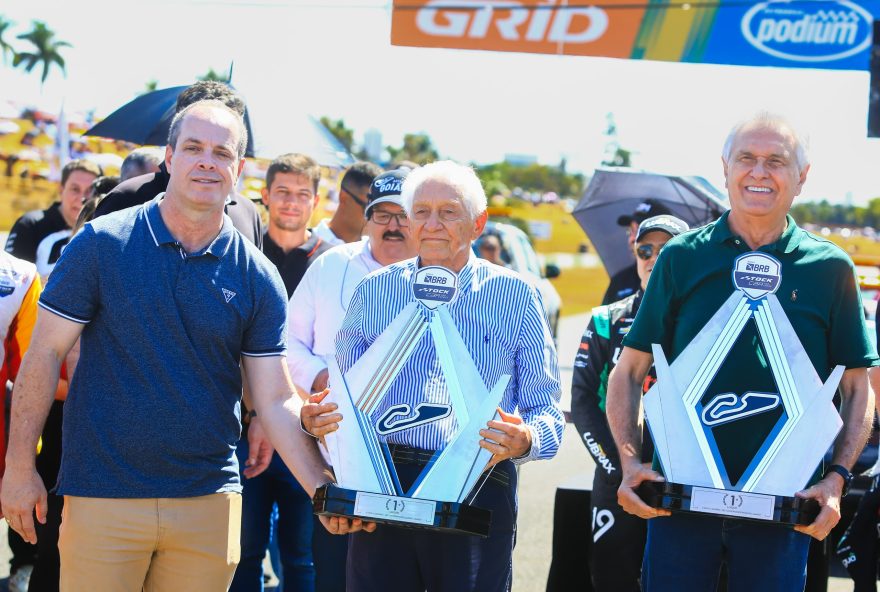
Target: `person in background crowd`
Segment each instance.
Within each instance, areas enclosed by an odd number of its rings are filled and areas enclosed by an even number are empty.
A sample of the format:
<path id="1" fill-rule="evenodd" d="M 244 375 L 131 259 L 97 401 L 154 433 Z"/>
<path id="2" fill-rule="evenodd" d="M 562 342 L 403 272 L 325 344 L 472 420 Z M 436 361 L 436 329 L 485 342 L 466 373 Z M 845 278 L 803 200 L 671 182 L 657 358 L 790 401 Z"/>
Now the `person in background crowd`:
<path id="1" fill-rule="evenodd" d="M 101 168 L 87 160 L 73 160 L 63 167 L 59 188 L 59 200 L 44 210 L 37 210 L 26 213 L 14 223 L 7 240 L 5 250 L 17 258 L 35 264 L 42 283 L 46 280 L 71 235 L 71 230 L 83 205 L 84 198 L 92 182 L 103 174 Z M 10 586 L 13 591 L 26 590 L 37 558 L 37 547 L 25 543 L 18 534 L 10 529 L 8 537 L 12 557 L 10 563 Z M 51 478 L 51 465 L 60 462 L 60 448 L 53 447 L 51 439 L 41 447 L 42 464 L 48 468 L 47 476 Z M 53 405 L 48 421 L 50 431 L 54 431 L 53 426 L 61 426 L 62 400 Z M 66 392 L 66 378 L 59 392 Z"/>
<path id="2" fill-rule="evenodd" d="M 605 415 L 605 400 L 609 376 L 621 351 L 623 339 L 635 318 L 656 259 L 664 245 L 672 238 L 688 230 L 687 223 L 666 214 L 643 220 L 635 234 L 634 252 L 641 284 L 636 293 L 617 302 L 594 308 L 574 361 L 571 408 L 572 418 L 584 443 L 596 464 L 591 495 L 592 539 L 589 562 L 593 589 L 597 592 L 617 592 L 638 591 L 646 527 L 644 520 L 623 511 L 617 502 L 617 491 L 621 481 L 620 461 Z M 646 429 L 642 438 L 642 460 L 649 463 L 654 452 Z M 655 379 L 653 368 L 642 389 L 646 393 Z"/>
<path id="3" fill-rule="evenodd" d="M 162 150 L 157 147 L 141 147 L 134 150 L 127 155 L 122 164 L 120 170 L 120 180 L 125 181 L 132 178 L 147 174 L 160 172 L 162 163 L 164 159 Z"/>
<path id="4" fill-rule="evenodd" d="M 340 328 L 355 288 L 368 274 L 384 266 L 414 257 L 416 250 L 410 235 L 409 222 L 400 197 L 401 186 L 410 169 L 398 169 L 380 175 L 371 183 L 365 212 L 366 222 L 364 229 L 366 235 L 362 240 L 334 247 L 316 260 L 308 269 L 293 294 L 288 307 L 288 365 L 294 382 L 302 392 L 319 392 L 328 387 L 327 357 L 334 355 L 334 339 Z M 312 551 L 315 567 L 315 585 L 317 592 L 346 592 L 345 569 L 348 537 L 331 536 L 322 528 L 318 528 L 316 519 L 312 544 Z"/>
<path id="5" fill-rule="evenodd" d="M 267 469 L 257 476 L 251 477 L 245 468 L 242 497 L 241 559 L 230 588 L 231 592 L 260 592 L 263 588 L 263 562 L 269 542 L 273 521 L 273 506 L 278 505 L 277 537 L 282 574 L 278 574 L 286 592 L 310 592 L 315 589 L 315 575 L 311 547 L 313 524 L 311 499 L 278 454 L 274 453 Z M 266 171 L 266 186 L 262 192 L 262 200 L 268 211 L 268 223 L 263 239 L 263 252 L 279 271 L 289 298 L 312 262 L 330 247 L 309 230 L 308 224 L 319 198 L 317 191 L 321 176 L 320 164 L 304 154 L 285 154 L 275 159 Z M 247 439 L 249 426 L 246 422 L 236 453 L 241 466 L 245 466 L 250 453 Z"/>
<path id="6" fill-rule="evenodd" d="M 96 178 L 89 187 L 83 199 L 84 204 L 91 200 L 97 200 L 104 196 L 115 188 L 120 182 L 120 176 L 109 175 Z M 76 229 L 74 225 L 72 234 L 75 234 Z"/>
<path id="7" fill-rule="evenodd" d="M 880 475 L 874 474 L 870 488 L 861 497 L 857 510 L 836 548 L 836 555 L 854 582 L 854 592 L 875 592 L 878 573 L 878 552 L 880 552 Z M 880 398 L 876 397 L 880 390 L 880 367 L 873 367 L 868 370 L 870 385 L 875 394 L 875 404 L 880 414 Z M 877 339 L 880 335 L 880 322 L 875 325 L 875 344 L 880 343 Z"/>
<path id="8" fill-rule="evenodd" d="M 494 264 L 506 267 L 507 265 L 502 258 L 502 245 L 498 235 L 491 233 L 485 233 L 479 240 L 477 246 L 478 253 L 480 257 Z"/>
<path id="9" fill-rule="evenodd" d="M 516 464 L 555 456 L 565 423 L 559 404 L 559 380 L 555 349 L 538 292 L 515 273 L 477 258 L 472 251 L 473 242 L 481 235 L 488 217 L 485 192 L 472 168 L 449 161 L 438 161 L 412 171 L 402 186 L 402 199 L 410 221 L 410 232 L 419 256 L 373 272 L 357 286 L 336 341 L 336 357 L 343 374 L 351 367 L 412 299 L 412 277 L 419 266 L 442 266 L 459 276 L 457 295 L 447 308 L 472 356 L 477 369 L 484 380 L 505 375 L 511 376 L 499 406 L 500 420 L 487 422 L 479 446 L 491 452 L 494 467 L 472 504 L 492 511 L 492 527 L 488 538 L 412 530 L 383 525 L 367 538 L 351 536 L 345 581 L 349 591 L 410 591 L 414 590 L 499 592 L 509 590 L 512 582 L 512 556 L 516 518 Z M 430 332 L 423 334 L 375 413 L 383 413 L 393 405 L 416 405 L 428 395 L 433 403 L 450 401 Z M 437 451 L 447 444 L 455 417 L 447 416 L 388 435 L 386 439 L 403 490 L 408 489 Z M 313 395 L 302 411 L 304 427 L 318 437 L 339 429 L 338 421 L 352 421 L 334 412 L 335 404 L 319 402 L 324 394 Z"/>
<path id="10" fill-rule="evenodd" d="M 632 250 L 639 224 L 648 218 L 664 214 L 671 214 L 670 210 L 656 199 L 646 199 L 636 207 L 631 215 L 623 215 L 618 218 L 617 225 L 626 228 L 628 248 Z M 637 270 L 636 262 L 620 271 L 611 278 L 610 283 L 603 297 L 602 305 L 610 304 L 631 295 L 638 290 L 641 282 Z"/>
<path id="11" fill-rule="evenodd" d="M 852 261 L 845 252 L 828 241 L 800 229 L 788 213 L 796 196 L 801 192 L 810 168 L 805 138 L 782 117 L 763 112 L 734 126 L 722 148 L 722 162 L 731 209 L 714 222 L 670 240 L 655 264 L 636 319 L 624 339 L 624 347 L 608 384 L 607 415 L 621 461 L 622 480 L 617 499 L 625 511 L 649 519 L 641 584 L 654 592 L 715 589 L 722 563 L 726 564 L 730 592 L 765 590 L 799 592 L 804 588 L 810 537 L 823 541 L 840 519 L 840 501 L 852 477 L 850 470 L 868 438 L 874 413 L 873 392 L 868 388 L 867 368 L 878 364 L 877 354 L 868 337 Z M 788 528 L 779 524 L 670 512 L 645 505 L 634 490 L 643 482 L 663 477 L 640 461 L 641 431 L 639 424 L 642 384 L 653 362 L 652 345 L 658 343 L 673 361 L 704 327 L 733 292 L 732 272 L 736 258 L 754 251 L 765 253 L 781 262 L 777 299 L 823 382 L 837 364 L 846 367 L 838 388 L 843 426 L 835 442 L 832 459 L 796 497 L 816 500 L 821 509 L 813 524 Z M 712 393 L 740 393 L 774 387 L 755 322 L 746 324 L 712 381 Z M 761 447 L 765 417 L 752 413 L 728 422 L 720 447 L 728 465 L 745 467 L 756 458 L 748 453 Z"/>
<path id="12" fill-rule="evenodd" d="M 73 160 L 63 167 L 59 189 L 59 200 L 46 209 L 28 212 L 19 218 L 13 225 L 7 240 L 5 250 L 16 257 L 36 264 L 42 280 L 47 278 L 59 256 L 63 247 L 70 238 L 70 231 L 76 221 L 91 183 L 103 174 L 101 168 L 87 160 Z"/>
<path id="13" fill-rule="evenodd" d="M 357 162 L 346 169 L 341 179 L 338 206 L 330 220 L 323 219 L 312 229 L 313 233 L 331 246 L 354 242 L 361 240 L 364 224 L 364 212 L 367 202 L 367 193 L 374 178 L 382 172 L 381 168 L 369 162 Z"/>
<path id="14" fill-rule="evenodd" d="M 0 365 L 0 383 L 3 387 L 4 405 L 9 404 L 5 400 L 7 393 L 11 394 L 11 381 L 15 381 L 22 358 L 28 347 L 37 315 L 37 302 L 42 289 L 41 281 L 34 264 L 17 258 L 5 252 L 0 252 L 0 291 L 4 294 L 0 301 L 0 341 L 2 341 L 2 365 Z M 15 531 L 9 530 L 10 551 L 13 551 L 11 562 L 11 573 L 7 584 L 9 592 L 27 592 L 34 565 L 37 560 L 36 546 L 28 544 Z M 6 422 L 0 422 L 0 442 L 5 454 L 6 431 Z M 0 478 L 5 468 L 5 463 L 0 462 Z M 59 381 L 59 386 L 66 389 L 67 381 Z"/>
<path id="15" fill-rule="evenodd" d="M 170 178 L 167 166 L 163 161 L 158 172 L 142 175 L 123 182 L 107 195 L 96 208 L 94 218 L 148 202 L 166 190 Z M 193 103 L 204 100 L 218 100 L 243 117 L 245 109 L 245 101 L 230 87 L 224 83 L 212 81 L 200 81 L 187 88 L 178 96 L 175 109 L 177 113 Z M 263 229 L 259 213 L 253 203 L 245 197 L 235 194 L 232 189 L 227 199 L 225 211 L 232 220 L 234 227 L 259 248 L 262 244 Z"/>

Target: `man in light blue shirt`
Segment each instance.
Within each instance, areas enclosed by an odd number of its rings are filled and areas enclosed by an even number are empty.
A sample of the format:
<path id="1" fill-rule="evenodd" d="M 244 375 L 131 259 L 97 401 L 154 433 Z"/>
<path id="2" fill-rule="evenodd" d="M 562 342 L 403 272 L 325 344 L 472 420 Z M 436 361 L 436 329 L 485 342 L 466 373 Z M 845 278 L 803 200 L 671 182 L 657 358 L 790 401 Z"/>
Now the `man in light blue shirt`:
<path id="1" fill-rule="evenodd" d="M 350 590 L 504 591 L 510 589 L 516 517 L 516 464 L 555 456 L 565 424 L 559 406 L 559 384 L 556 354 L 538 292 L 513 272 L 475 257 L 470 246 L 480 236 L 487 219 L 485 194 L 478 179 L 471 168 L 443 160 L 410 172 L 403 186 L 402 196 L 419 256 L 373 272 L 357 289 L 336 342 L 337 361 L 344 374 L 412 299 L 413 274 L 422 266 L 441 266 L 458 275 L 458 295 L 446 306 L 485 385 L 495 385 L 504 374 L 512 377 L 501 400 L 501 420 L 488 422 L 479 445 L 492 453 L 493 470 L 472 504 L 493 511 L 489 538 L 379 526 L 373 535 L 351 537 L 346 575 Z M 450 401 L 434 342 L 426 331 L 371 418 L 375 423 L 394 405 L 408 404 L 413 407 L 424 401 L 442 405 Z M 457 419 L 451 414 L 386 435 L 403 489 L 413 482 L 437 449 L 442 449 L 453 435 Z M 337 429 L 340 414 L 311 417 L 317 412 L 334 411 L 333 403 L 304 408 L 305 423 L 312 433 L 322 435 Z"/>

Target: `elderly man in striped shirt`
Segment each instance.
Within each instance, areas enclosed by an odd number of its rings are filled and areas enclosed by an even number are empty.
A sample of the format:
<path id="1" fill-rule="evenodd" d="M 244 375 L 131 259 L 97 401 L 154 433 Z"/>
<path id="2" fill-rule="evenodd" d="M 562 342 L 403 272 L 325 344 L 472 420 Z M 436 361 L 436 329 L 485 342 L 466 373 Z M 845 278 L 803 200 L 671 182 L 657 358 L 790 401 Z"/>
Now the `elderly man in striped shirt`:
<path id="1" fill-rule="evenodd" d="M 419 266 L 441 266 L 458 275 L 458 295 L 447 307 L 485 384 L 494 385 L 503 374 L 512 376 L 501 401 L 500 421 L 488 421 L 480 446 L 492 452 L 493 469 L 472 504 L 493 511 L 489 538 L 379 526 L 375 533 L 351 538 L 347 566 L 347 584 L 352 591 L 509 591 L 512 580 L 512 555 L 516 523 L 516 464 L 554 457 L 562 436 L 564 421 L 559 406 L 559 382 L 556 353 L 538 292 L 511 271 L 475 257 L 471 243 L 480 236 L 487 219 L 485 192 L 472 169 L 446 160 L 418 168 L 407 177 L 401 194 L 410 219 L 411 234 L 418 247 L 418 256 L 374 272 L 358 286 L 336 341 L 337 362 L 345 373 L 412 299 L 412 279 Z M 450 402 L 434 343 L 428 333 L 424 334 L 372 418 L 376 420 L 392 405 Z M 452 438 L 456 423 L 453 414 L 386 435 L 403 489 L 415 480 L 433 454 Z M 312 403 L 303 414 L 305 425 L 312 433 L 320 436 L 336 429 L 341 418 L 331 403 Z"/>

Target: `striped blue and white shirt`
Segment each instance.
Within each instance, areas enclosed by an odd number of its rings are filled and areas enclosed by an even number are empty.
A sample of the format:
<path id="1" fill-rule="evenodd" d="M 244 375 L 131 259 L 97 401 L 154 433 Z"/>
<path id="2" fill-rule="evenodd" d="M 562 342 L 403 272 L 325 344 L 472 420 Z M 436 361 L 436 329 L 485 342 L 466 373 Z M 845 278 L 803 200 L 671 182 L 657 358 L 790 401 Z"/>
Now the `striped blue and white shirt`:
<path id="1" fill-rule="evenodd" d="M 501 408 L 509 413 L 518 412 L 532 433 L 532 446 L 528 455 L 514 462 L 552 458 L 558 450 L 564 427 L 564 417 L 559 405 L 560 389 L 557 356 L 538 292 L 511 271 L 477 258 L 472 254 L 459 275 L 459 293 L 448 309 L 487 388 L 491 389 L 505 373 L 511 377 L 501 402 Z M 336 342 L 337 359 L 343 374 L 351 367 L 413 298 L 412 286 L 418 259 L 411 259 L 374 271 L 357 287 Z M 445 404 L 450 402 L 445 380 L 430 332 L 426 330 L 373 416 L 374 423 L 392 405 L 427 402 Z M 454 436 L 455 418 L 451 415 L 443 419 L 389 434 L 387 442 L 430 450 L 439 450 Z M 429 315 L 428 311 L 419 306 L 420 314 Z"/>

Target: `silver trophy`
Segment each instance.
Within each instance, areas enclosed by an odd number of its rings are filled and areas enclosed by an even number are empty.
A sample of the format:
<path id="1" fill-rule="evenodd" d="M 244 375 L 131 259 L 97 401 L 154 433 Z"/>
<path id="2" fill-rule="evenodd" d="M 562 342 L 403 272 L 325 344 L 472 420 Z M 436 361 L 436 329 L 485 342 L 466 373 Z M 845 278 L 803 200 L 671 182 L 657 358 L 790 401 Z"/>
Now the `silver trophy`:
<path id="1" fill-rule="evenodd" d="M 505 374 L 490 390 L 486 387 L 446 307 L 457 295 L 457 275 L 445 268 L 432 266 L 418 269 L 413 280 L 413 299 L 344 375 L 333 358 L 329 362 L 330 390 L 327 400 L 336 403 L 343 417 L 338 430 L 324 437 L 337 482 L 318 489 L 314 499 L 314 510 L 319 514 L 361 518 L 378 522 L 488 536 L 490 512 L 467 504 L 468 499 L 487 467 L 492 454 L 479 446 L 481 429 L 494 417 L 511 376 Z M 426 332 L 430 332 L 446 383 L 450 404 L 422 401 L 414 405 L 400 404 L 388 408 L 377 418 L 373 417 L 395 379 Z M 455 432 L 445 446 L 435 454 L 409 489 L 402 489 L 384 436 L 450 416 L 455 418 Z"/>
<path id="2" fill-rule="evenodd" d="M 660 345 L 652 345 L 657 381 L 643 398 L 645 417 L 667 482 L 647 482 L 638 490 L 642 498 L 654 507 L 792 524 L 811 524 L 819 509 L 815 501 L 789 497 L 806 486 L 843 424 L 832 401 L 845 368 L 837 366 L 823 384 L 775 295 L 781 281 L 781 263 L 766 253 L 750 252 L 736 258 L 733 272 L 734 292 L 670 366 Z M 778 392 L 710 393 L 706 391 L 748 321 L 755 322 Z M 716 430 L 724 425 L 771 411 L 779 416 L 746 469 L 734 478 L 729 475 L 715 438 Z"/>

